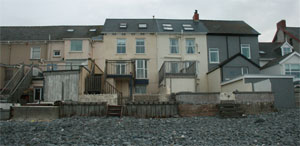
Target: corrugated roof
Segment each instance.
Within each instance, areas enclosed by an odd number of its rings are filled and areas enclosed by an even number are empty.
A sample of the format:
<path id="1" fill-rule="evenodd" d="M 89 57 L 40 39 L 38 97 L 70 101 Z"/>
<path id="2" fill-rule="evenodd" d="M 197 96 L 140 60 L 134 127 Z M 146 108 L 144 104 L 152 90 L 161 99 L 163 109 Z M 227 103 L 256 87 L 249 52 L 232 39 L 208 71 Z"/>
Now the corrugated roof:
<path id="1" fill-rule="evenodd" d="M 242 34 L 255 35 L 259 35 L 259 32 L 258 32 L 246 23 L 243 21 L 233 21 L 215 20 L 201 20 L 201 22 L 203 22 L 205 26 L 208 30 L 208 33 L 211 34 Z"/>
<path id="2" fill-rule="evenodd" d="M 50 34 L 51 40 L 61 40 L 64 38 L 91 38 L 91 37 L 100 35 L 101 33 L 102 26 L 100 25 L 90 25 L 88 26 L 6 26 L 0 27 L 0 40 L 2 41 L 11 40 L 9 41 L 24 40 L 49 40 L 49 36 Z M 69 29 L 73 29 L 74 31 L 72 32 L 66 31 Z M 90 31 L 90 29 L 97 29 L 94 31 Z"/>

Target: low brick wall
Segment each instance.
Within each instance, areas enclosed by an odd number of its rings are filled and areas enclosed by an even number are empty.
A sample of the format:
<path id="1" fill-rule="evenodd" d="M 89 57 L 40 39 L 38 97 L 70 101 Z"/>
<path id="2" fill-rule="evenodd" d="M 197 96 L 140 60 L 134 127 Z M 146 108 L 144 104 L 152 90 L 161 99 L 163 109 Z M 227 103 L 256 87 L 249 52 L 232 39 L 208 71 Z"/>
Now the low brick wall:
<path id="1" fill-rule="evenodd" d="M 132 116 L 142 118 L 162 118 L 171 117 L 177 115 L 178 115 L 178 107 L 177 103 L 173 102 L 131 102 L 126 104 L 124 108 L 124 115 L 128 116 Z"/>
<path id="2" fill-rule="evenodd" d="M 117 94 L 85 94 L 83 95 L 79 95 L 79 102 L 105 102 L 110 105 L 117 105 L 118 103 L 118 98 Z"/>
<path id="3" fill-rule="evenodd" d="M 0 108 L 0 120 L 9 120 L 10 118 L 10 109 L 4 109 Z"/>
<path id="4" fill-rule="evenodd" d="M 79 116 L 104 116 L 106 115 L 107 107 L 107 103 L 103 102 L 71 102 L 69 103 L 61 103 L 60 106 L 60 114 L 59 112 L 60 117 L 64 117 Z"/>
<path id="5" fill-rule="evenodd" d="M 176 94 L 176 100 L 178 103 L 178 111 L 180 116 L 214 116 L 218 114 L 218 110 L 217 105 L 220 104 L 220 93 L 180 93 Z M 246 114 L 256 114 L 266 112 L 270 112 L 274 111 L 274 95 L 270 92 L 239 92 L 235 94 L 236 103 L 240 104 L 241 108 L 245 111 Z"/>

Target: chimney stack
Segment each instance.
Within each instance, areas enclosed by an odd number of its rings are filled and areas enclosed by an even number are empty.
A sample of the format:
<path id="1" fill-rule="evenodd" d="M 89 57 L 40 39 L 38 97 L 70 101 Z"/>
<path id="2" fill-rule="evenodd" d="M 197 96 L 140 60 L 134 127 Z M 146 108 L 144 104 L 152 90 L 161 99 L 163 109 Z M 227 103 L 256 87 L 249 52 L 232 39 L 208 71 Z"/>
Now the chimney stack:
<path id="1" fill-rule="evenodd" d="M 279 28 L 284 29 L 286 28 L 286 21 L 284 20 L 282 20 L 278 22 L 277 25 L 277 29 L 281 29 Z"/>
<path id="2" fill-rule="evenodd" d="M 193 16 L 193 20 L 195 21 L 199 21 L 199 15 L 196 9 Z"/>

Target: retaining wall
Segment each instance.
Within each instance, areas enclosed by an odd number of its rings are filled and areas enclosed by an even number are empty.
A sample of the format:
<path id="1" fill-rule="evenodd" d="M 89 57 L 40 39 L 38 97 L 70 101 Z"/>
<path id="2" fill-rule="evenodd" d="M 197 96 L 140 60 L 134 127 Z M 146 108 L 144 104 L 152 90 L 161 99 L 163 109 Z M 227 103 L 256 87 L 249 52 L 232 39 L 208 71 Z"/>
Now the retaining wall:
<path id="1" fill-rule="evenodd" d="M 178 115 L 178 106 L 176 102 L 130 102 L 132 103 L 127 103 L 125 107 L 124 108 L 124 115 L 128 116 L 132 116 L 142 118 L 162 118 L 171 117 L 177 115 Z"/>
<path id="2" fill-rule="evenodd" d="M 179 105 L 178 106 L 179 115 L 182 116 L 214 116 L 218 114 L 218 110 L 217 105 L 220 104 L 220 93 L 180 93 L 176 94 L 176 101 L 177 101 Z M 237 92 L 239 93 L 235 93 L 235 95 L 236 103 L 241 105 L 241 107 L 247 115 L 248 114 L 256 114 L 264 112 L 269 112 L 274 111 L 274 95 L 270 92 Z"/>
<path id="3" fill-rule="evenodd" d="M 105 102 L 73 102 L 69 103 L 61 103 L 60 106 L 60 114 L 59 112 L 60 117 L 64 117 L 79 116 L 106 116 L 107 107 L 107 103 Z"/>
<path id="4" fill-rule="evenodd" d="M 22 120 L 20 121 L 27 120 L 40 120 L 45 121 L 57 119 L 59 118 L 59 107 L 57 106 L 13 106 L 12 109 L 12 119 L 15 120 Z"/>

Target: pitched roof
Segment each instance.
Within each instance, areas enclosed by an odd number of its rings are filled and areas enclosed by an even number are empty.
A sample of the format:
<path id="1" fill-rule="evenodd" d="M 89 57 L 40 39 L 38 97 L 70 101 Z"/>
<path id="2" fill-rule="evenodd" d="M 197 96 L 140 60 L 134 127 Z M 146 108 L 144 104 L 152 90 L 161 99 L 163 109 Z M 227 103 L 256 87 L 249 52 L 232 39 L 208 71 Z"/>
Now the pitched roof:
<path id="1" fill-rule="evenodd" d="M 240 34 L 255 35 L 259 35 L 260 33 L 258 32 L 246 23 L 243 21 L 233 21 L 215 20 L 201 20 L 201 22 L 203 22 L 205 26 L 208 30 L 208 33 L 211 34 Z"/>
<path id="2" fill-rule="evenodd" d="M 261 67 L 254 62 L 246 57 L 240 53 L 238 53 L 233 56 L 227 59 L 222 62 L 217 66 L 216 67 L 211 69 L 207 74 L 208 74 L 221 67 L 225 65 L 231 61 L 235 59 L 235 58 L 240 56 L 241 57 L 252 64 L 258 68 L 259 68 Z"/>
<path id="3" fill-rule="evenodd" d="M 158 32 L 162 32 L 173 33 L 171 32 L 180 33 L 182 32 L 187 33 L 205 33 L 205 35 L 208 31 L 207 29 L 201 21 L 196 22 L 190 19 L 191 20 L 187 20 L 181 19 L 183 20 L 175 19 L 156 19 L 157 23 Z M 163 24 L 171 24 L 173 29 L 172 31 L 168 30 L 164 30 Z M 183 28 L 183 24 L 190 24 L 192 29 L 194 30 L 186 30 Z"/>
<path id="4" fill-rule="evenodd" d="M 170 33 L 182 33 L 180 32 L 189 33 L 199 33 L 220 34 L 226 34 L 249 35 L 260 35 L 257 31 L 243 21 L 237 21 L 215 20 L 200 20 L 196 22 L 191 19 L 106 19 L 102 32 L 105 33 L 110 32 L 147 32 Z M 182 24 L 190 24 L 194 30 L 184 30 Z M 174 30 L 164 30 L 163 24 L 171 24 L 173 29 Z M 147 28 L 139 29 L 137 25 L 142 23 L 147 24 Z M 124 28 L 120 28 L 120 23 L 126 23 L 128 27 Z"/>
<path id="5" fill-rule="evenodd" d="M 156 21 L 155 19 L 106 19 L 104 26 L 102 30 L 103 33 L 114 32 L 157 32 L 157 28 Z M 139 29 L 138 26 L 140 24 L 147 24 L 147 28 L 143 28 Z M 120 24 L 122 23 L 126 23 L 127 27 L 128 28 L 120 28 Z"/>
<path id="6" fill-rule="evenodd" d="M 297 38 L 300 39 L 300 27 L 286 27 L 285 30 Z"/>
<path id="7" fill-rule="evenodd" d="M 285 55 L 272 60 L 273 61 L 268 62 L 268 63 L 261 67 L 261 70 L 275 65 L 279 64 L 279 62 L 283 60 L 293 53 L 293 52 L 290 53 Z"/>
<path id="8" fill-rule="evenodd" d="M 6 26 L 0 27 L 0 39 L 1 41 L 5 41 L 30 40 L 49 40 L 49 34 L 51 39 L 52 40 L 61 40 L 64 38 L 89 38 L 100 35 L 102 26 L 100 25 L 91 25 L 89 26 Z M 72 32 L 66 31 L 69 29 L 74 29 L 74 31 Z M 96 31 L 90 31 L 90 29 L 96 29 Z"/>
<path id="9" fill-rule="evenodd" d="M 266 53 L 259 53 L 260 57 L 261 58 L 272 59 L 277 58 L 282 56 L 281 53 L 281 49 L 280 47 L 284 44 L 282 43 L 278 43 L 262 42 L 260 43 L 259 44 L 259 50 L 264 52 Z"/>

